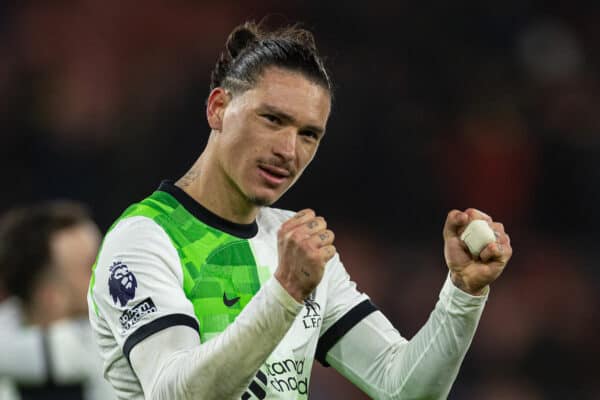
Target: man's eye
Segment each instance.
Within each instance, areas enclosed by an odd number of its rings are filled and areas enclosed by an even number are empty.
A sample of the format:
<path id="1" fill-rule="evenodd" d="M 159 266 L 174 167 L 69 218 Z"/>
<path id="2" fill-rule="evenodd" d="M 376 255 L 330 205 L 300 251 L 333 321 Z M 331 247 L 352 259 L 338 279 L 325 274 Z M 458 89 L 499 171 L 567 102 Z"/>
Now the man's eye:
<path id="1" fill-rule="evenodd" d="M 302 130 L 304 131 L 300 131 L 300 135 L 303 136 L 308 137 L 314 139 L 318 139 L 318 136 L 316 132 L 308 130 Z"/>
<path id="2" fill-rule="evenodd" d="M 278 125 L 281 124 L 281 119 L 274 115 L 270 114 L 264 114 L 261 116 L 270 122 Z"/>

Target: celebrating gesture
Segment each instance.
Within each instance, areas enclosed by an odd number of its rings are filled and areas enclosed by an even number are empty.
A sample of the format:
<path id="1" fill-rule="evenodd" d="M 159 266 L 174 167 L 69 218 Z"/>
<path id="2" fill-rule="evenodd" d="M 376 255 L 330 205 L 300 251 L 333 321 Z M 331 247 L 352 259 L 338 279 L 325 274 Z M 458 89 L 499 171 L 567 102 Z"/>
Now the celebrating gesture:
<path id="1" fill-rule="evenodd" d="M 452 282 L 462 290 L 473 295 L 481 295 L 486 287 L 500 276 L 512 254 L 512 249 L 509 236 L 505 231 L 502 223 L 494 222 L 490 216 L 480 211 L 470 208 L 465 211 L 453 210 L 448 214 L 443 232 L 445 244 L 444 249 L 445 260 L 449 269 Z M 496 237 L 495 241 L 483 248 L 478 257 L 474 257 L 459 236 L 473 220 L 485 220 L 493 230 Z"/>
<path id="2" fill-rule="evenodd" d="M 445 256 L 450 271 L 431 316 L 415 336 L 407 340 L 352 281 L 334 245 L 334 234 L 324 219 L 309 208 L 298 212 L 271 207 L 298 179 L 312 161 L 325 134 L 334 88 L 310 32 L 294 26 L 270 32 L 250 22 L 233 29 L 212 73 L 211 91 L 207 97 L 206 116 L 210 132 L 206 147 L 186 174 L 177 181 L 164 181 L 153 194 L 126 209 L 107 234 L 95 267 L 89 293 L 90 317 L 105 361 L 106 375 L 122 399 L 306 399 L 314 360 L 331 367 L 376 399 L 444 399 L 448 395 L 475 332 L 488 295 L 486 287 L 500 275 L 513 251 L 503 226 L 477 210 L 450 211 L 444 228 Z M 484 220 L 486 235 L 472 233 L 464 243 L 460 236 L 473 220 Z M 128 281 L 123 280 L 114 266 L 128 273 Z"/>

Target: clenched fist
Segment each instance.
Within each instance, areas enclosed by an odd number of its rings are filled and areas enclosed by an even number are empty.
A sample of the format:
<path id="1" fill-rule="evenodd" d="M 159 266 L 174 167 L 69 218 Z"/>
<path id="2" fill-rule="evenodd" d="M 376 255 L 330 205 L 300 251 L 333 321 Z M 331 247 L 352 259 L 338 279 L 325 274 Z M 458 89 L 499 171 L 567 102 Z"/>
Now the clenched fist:
<path id="1" fill-rule="evenodd" d="M 512 249 L 509 236 L 505 232 L 503 224 L 498 222 L 494 222 L 491 217 L 484 213 L 475 209 L 469 209 L 465 211 L 453 210 L 448 214 L 444 228 L 444 253 L 453 283 L 462 290 L 474 295 L 479 295 L 483 294 L 485 287 L 500 276 L 512 254 Z M 483 248 L 478 257 L 473 257 L 464 242 L 460 239 L 460 235 L 471 221 L 477 219 L 484 220 L 490 225 L 496 237 L 496 241 L 489 244 Z"/>
<path id="2" fill-rule="evenodd" d="M 301 303 L 312 292 L 322 279 L 326 263 L 335 255 L 336 250 L 333 245 L 334 233 L 328 229 L 325 219 L 315 215 L 314 210 L 306 209 L 299 212 L 282 225 L 278 233 L 278 244 L 279 264 L 274 276 L 293 298 Z"/>

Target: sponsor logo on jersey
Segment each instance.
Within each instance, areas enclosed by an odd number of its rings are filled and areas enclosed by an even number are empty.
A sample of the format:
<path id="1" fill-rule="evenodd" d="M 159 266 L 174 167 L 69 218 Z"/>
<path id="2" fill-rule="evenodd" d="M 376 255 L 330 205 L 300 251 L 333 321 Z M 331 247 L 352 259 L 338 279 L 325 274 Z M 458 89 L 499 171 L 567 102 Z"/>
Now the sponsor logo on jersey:
<path id="1" fill-rule="evenodd" d="M 109 288 L 109 292 L 114 301 L 115 305 L 119 304 L 124 307 L 129 301 L 135 297 L 135 291 L 137 287 L 137 281 L 133 273 L 129 271 L 128 266 L 117 260 L 109 269 L 110 273 L 108 282 Z"/>
<path id="2" fill-rule="evenodd" d="M 224 304 L 228 307 L 231 307 L 237 303 L 240 299 L 240 296 L 229 299 L 224 291 L 223 296 L 223 300 Z"/>
<path id="3" fill-rule="evenodd" d="M 321 307 L 316 301 L 316 290 L 308 296 L 304 301 L 304 303 L 306 310 L 302 317 L 304 329 L 308 329 L 317 328 L 321 325 L 322 318 L 320 315 L 320 311 Z"/>
<path id="4" fill-rule="evenodd" d="M 294 391 L 302 395 L 308 394 L 308 377 L 303 376 L 304 366 L 305 360 L 284 359 L 286 360 L 279 361 L 272 363 L 266 363 L 267 371 L 269 378 L 269 383 L 276 391 L 281 393 L 285 392 Z"/>
<path id="5" fill-rule="evenodd" d="M 303 376 L 305 360 L 303 359 L 297 360 L 289 358 L 284 360 L 269 363 L 265 363 L 266 369 L 260 369 L 246 391 L 241 397 L 242 400 L 255 399 L 265 399 L 267 395 L 267 386 L 270 385 L 277 393 L 296 392 L 301 395 L 306 395 L 308 392 L 308 376 Z"/>
<path id="6" fill-rule="evenodd" d="M 124 331 L 126 331 L 130 329 L 134 326 L 143 318 L 148 315 L 157 311 L 157 308 L 150 297 L 148 297 L 140 303 L 130 309 L 124 311 L 120 317 L 119 320 Z"/>

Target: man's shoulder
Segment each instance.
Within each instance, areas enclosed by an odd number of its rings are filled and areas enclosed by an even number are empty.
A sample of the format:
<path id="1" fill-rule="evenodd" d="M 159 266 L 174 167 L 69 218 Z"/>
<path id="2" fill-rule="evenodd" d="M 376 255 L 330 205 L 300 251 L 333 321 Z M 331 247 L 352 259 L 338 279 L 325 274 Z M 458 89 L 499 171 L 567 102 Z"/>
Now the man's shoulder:
<path id="1" fill-rule="evenodd" d="M 123 240 L 128 238 L 132 238 L 142 233 L 144 236 L 151 235 L 162 234 L 163 230 L 159 224 L 151 218 L 144 216 L 132 216 L 121 219 L 115 223 L 113 227 L 109 230 L 105 236 L 105 241 Z"/>
<path id="2" fill-rule="evenodd" d="M 151 218 L 143 216 L 131 216 L 120 220 L 111 228 L 105 236 L 99 254 L 99 258 L 106 262 L 106 257 L 110 258 L 121 253 L 154 251 L 154 252 L 171 251 L 172 244 L 166 231 L 155 221 Z"/>

